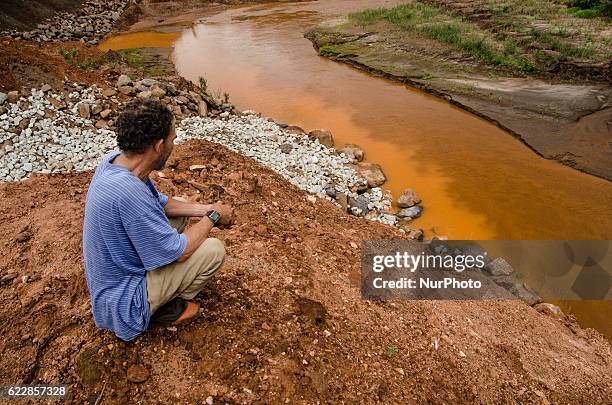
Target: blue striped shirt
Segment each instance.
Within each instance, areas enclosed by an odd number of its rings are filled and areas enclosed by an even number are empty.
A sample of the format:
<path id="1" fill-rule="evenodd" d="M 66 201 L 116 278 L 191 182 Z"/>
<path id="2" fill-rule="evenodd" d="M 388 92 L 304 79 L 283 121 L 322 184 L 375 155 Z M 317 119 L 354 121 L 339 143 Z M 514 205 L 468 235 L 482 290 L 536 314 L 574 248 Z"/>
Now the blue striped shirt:
<path id="1" fill-rule="evenodd" d="M 86 197 L 83 233 L 83 250 L 86 278 L 91 298 L 92 312 L 96 326 L 113 330 L 120 339 L 130 341 L 148 328 L 151 313 L 147 299 L 146 272 L 176 261 L 185 251 L 187 244 L 186 236 L 172 228 L 164 212 L 168 197 L 158 192 L 149 178 L 144 183 L 128 169 L 111 161 L 121 153 L 114 151 L 104 157 L 95 172 Z"/>

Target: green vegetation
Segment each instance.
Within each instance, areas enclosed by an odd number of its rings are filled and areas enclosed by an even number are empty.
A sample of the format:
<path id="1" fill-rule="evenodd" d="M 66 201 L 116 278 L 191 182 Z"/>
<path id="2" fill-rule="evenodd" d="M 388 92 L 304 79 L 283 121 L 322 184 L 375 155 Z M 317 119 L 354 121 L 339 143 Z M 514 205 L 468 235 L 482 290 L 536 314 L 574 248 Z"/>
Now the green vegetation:
<path id="1" fill-rule="evenodd" d="M 148 77 L 163 76 L 169 74 L 169 71 L 163 67 L 152 65 L 150 63 L 146 64 L 145 61 L 145 57 L 140 49 L 136 48 L 128 48 L 126 49 L 122 49 L 118 51 L 124 58 L 127 65 L 140 71 L 143 75 Z"/>
<path id="2" fill-rule="evenodd" d="M 69 65 L 75 66 L 81 69 L 95 69 L 99 68 L 102 64 L 101 58 L 98 58 L 82 60 L 84 58 L 79 58 L 79 53 L 78 49 L 74 48 L 70 50 L 66 50 L 62 48 L 58 52 L 64 59 Z"/>
<path id="3" fill-rule="evenodd" d="M 78 49 L 74 48 L 74 49 L 68 51 L 62 48 L 59 50 L 59 54 L 64 57 L 64 58 L 68 64 L 73 65 L 75 64 L 75 60 L 78 55 L 79 54 Z"/>
<path id="4" fill-rule="evenodd" d="M 381 21 L 385 21 L 398 26 L 403 29 L 448 45 L 487 64 L 502 66 L 518 72 L 528 72 L 533 70 L 534 66 L 528 58 L 524 57 L 522 49 L 515 43 L 502 44 L 486 32 L 480 29 L 474 24 L 468 22 L 456 14 L 441 8 L 420 3 L 401 4 L 391 9 L 381 9 L 368 10 L 349 14 L 349 20 L 360 25 L 366 25 Z"/>
<path id="5" fill-rule="evenodd" d="M 567 12 L 581 18 L 594 18 L 603 16 L 612 17 L 612 0 L 569 0 L 567 3 L 568 7 Z"/>
<path id="6" fill-rule="evenodd" d="M 381 8 L 375 9 L 371 9 L 360 12 L 353 13 L 349 15 L 349 18 L 358 23 L 364 25 L 383 20 L 394 24 L 408 28 L 413 16 L 414 16 L 412 4 L 403 4 L 390 9 Z"/>
<path id="7" fill-rule="evenodd" d="M 319 50 L 319 55 L 321 56 L 330 57 L 334 57 L 338 58 L 345 57 L 356 56 L 356 55 L 352 53 L 348 53 L 338 48 L 338 46 L 334 45 L 323 45 Z"/>
<path id="8" fill-rule="evenodd" d="M 140 50 L 136 48 L 130 48 L 126 49 L 122 49 L 118 51 L 125 59 L 128 65 L 132 67 L 139 68 L 143 68 L 144 62 L 144 58 Z"/>
<path id="9" fill-rule="evenodd" d="M 430 80 L 434 78 L 435 77 L 432 73 L 428 72 L 424 72 L 420 77 L 421 80 Z"/>
<path id="10" fill-rule="evenodd" d="M 206 92 L 207 88 L 207 82 L 205 78 L 201 76 L 198 77 L 199 86 L 202 91 L 202 92 Z"/>
<path id="11" fill-rule="evenodd" d="M 592 46 L 576 46 L 566 42 L 561 41 L 558 37 L 552 34 L 532 29 L 530 33 L 532 37 L 552 50 L 560 53 L 561 58 L 589 58 L 593 56 L 595 52 Z"/>
<path id="12" fill-rule="evenodd" d="M 392 344 L 388 346 L 385 353 L 386 357 L 391 358 L 395 356 L 399 350 L 398 347 Z"/>
<path id="13" fill-rule="evenodd" d="M 611 40 L 608 34 L 611 19 L 601 16 L 612 15 L 612 0 L 506 0 L 502 2 L 493 0 L 480 1 L 478 13 L 485 15 L 486 24 L 475 23 L 473 17 L 474 11 L 452 6 L 435 6 L 424 0 L 411 3 L 402 4 L 392 8 L 376 8 L 349 14 L 349 23 L 375 30 L 393 29 L 408 32 L 412 35 L 433 40 L 481 63 L 521 75 L 536 71 L 544 72 L 559 61 L 576 60 L 599 62 L 610 60 L 612 54 Z M 320 48 L 320 55 L 335 57 L 346 55 L 346 46 L 340 48 L 337 43 L 329 42 Z"/>

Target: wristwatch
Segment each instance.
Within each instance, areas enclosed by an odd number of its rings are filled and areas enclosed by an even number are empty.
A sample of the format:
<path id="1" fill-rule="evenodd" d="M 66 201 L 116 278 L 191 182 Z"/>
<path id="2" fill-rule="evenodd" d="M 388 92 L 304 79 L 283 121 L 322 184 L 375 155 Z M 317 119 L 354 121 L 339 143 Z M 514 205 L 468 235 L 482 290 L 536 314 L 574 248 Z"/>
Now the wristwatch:
<path id="1" fill-rule="evenodd" d="M 212 221 L 214 226 L 217 226 L 221 219 L 221 217 L 220 213 L 214 210 L 211 210 L 207 212 L 207 217 Z"/>

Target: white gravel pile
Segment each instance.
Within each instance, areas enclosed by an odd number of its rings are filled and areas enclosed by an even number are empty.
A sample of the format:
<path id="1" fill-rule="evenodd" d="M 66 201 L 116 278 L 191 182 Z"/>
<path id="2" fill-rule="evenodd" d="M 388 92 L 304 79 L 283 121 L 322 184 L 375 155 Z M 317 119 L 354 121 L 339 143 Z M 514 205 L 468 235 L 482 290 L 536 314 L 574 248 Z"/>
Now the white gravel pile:
<path id="1" fill-rule="evenodd" d="M 75 84 L 75 90 L 67 97 L 34 89 L 28 97 L 23 97 L 16 103 L 4 102 L 0 119 L 0 181 L 16 181 L 26 178 L 32 173 L 61 173 L 94 169 L 103 155 L 116 148 L 115 133 L 108 129 L 96 129 L 92 120 L 80 116 L 77 104 L 85 101 L 93 109 L 97 104 L 96 95 L 102 92 L 97 87 L 82 88 Z M 390 208 L 390 202 L 381 189 L 376 188 L 358 196 L 350 191 L 351 187 L 363 181 L 354 170 L 346 166 L 350 160 L 342 154 L 338 156 L 333 150 L 306 136 L 296 136 L 282 130 L 278 125 L 256 115 L 236 116 L 223 113 L 222 118 L 194 117 L 184 119 L 176 130 L 179 143 L 191 139 L 204 139 L 221 144 L 236 152 L 252 158 L 277 172 L 297 187 L 332 201 L 330 191 L 346 194 L 349 199 L 359 199 L 372 213 L 367 218 L 395 225 L 397 219 L 394 215 L 374 214 Z"/>
<path id="2" fill-rule="evenodd" d="M 91 44 L 97 44 L 99 39 L 112 30 L 115 22 L 119 19 L 124 9 L 130 4 L 131 0 L 88 0 L 76 10 L 72 12 L 60 12 L 37 25 L 37 28 L 30 31 L 21 32 L 17 30 L 5 31 L 4 33 L 16 38 L 41 42 L 59 41 L 82 40 Z"/>
<path id="3" fill-rule="evenodd" d="M 46 94 L 41 90 L 33 89 L 30 96 L 21 98 L 18 103 L 6 103 L 5 107 L 8 111 L 0 116 L 0 181 L 11 181 L 23 179 L 33 172 L 52 173 L 89 170 L 94 168 L 101 156 L 116 146 L 114 132 L 107 129 L 95 129 L 93 121 L 79 117 L 76 104 L 84 100 L 94 107 L 96 103 L 95 93 L 101 92 L 96 87 L 77 89 L 66 98 L 56 94 Z"/>
<path id="4" fill-rule="evenodd" d="M 345 165 L 351 161 L 343 154 L 337 155 L 333 149 L 322 145 L 316 140 L 310 139 L 306 136 L 297 136 L 284 131 L 276 124 L 256 115 L 230 116 L 220 119 L 198 117 L 184 118 L 177 131 L 178 142 L 190 139 L 203 139 L 221 144 L 232 150 L 249 157 L 270 168 L 298 187 L 326 199 L 334 201 L 326 192 L 330 187 L 350 197 L 358 198 L 357 194 L 350 191 L 351 187 L 363 181 L 354 170 Z M 381 189 L 375 188 L 371 192 L 362 194 L 362 199 L 366 197 L 369 210 L 383 211 L 390 208 L 391 203 L 384 195 Z M 395 223 L 395 217 L 391 215 L 380 215 L 372 218 L 387 223 Z"/>

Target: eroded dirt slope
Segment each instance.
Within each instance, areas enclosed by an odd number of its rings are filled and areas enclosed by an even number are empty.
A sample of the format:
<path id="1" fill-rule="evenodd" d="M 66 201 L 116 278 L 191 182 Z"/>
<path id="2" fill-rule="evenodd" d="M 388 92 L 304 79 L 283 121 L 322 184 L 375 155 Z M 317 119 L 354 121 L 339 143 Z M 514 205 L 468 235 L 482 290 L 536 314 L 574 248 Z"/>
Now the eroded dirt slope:
<path id="1" fill-rule="evenodd" d="M 3 0 L 0 4 L 0 30 L 12 27 L 20 29 L 27 29 L 34 28 L 37 23 L 51 16 L 58 11 L 72 10 L 77 8 L 84 0 L 40 0 L 28 1 L 20 0 Z"/>
<path id="2" fill-rule="evenodd" d="M 205 310 L 203 317 L 186 326 L 171 329 L 156 327 L 132 343 L 118 342 L 110 332 L 95 330 L 90 313 L 81 255 L 81 232 L 84 199 L 91 173 L 48 176 L 37 175 L 21 183 L 0 184 L 0 213 L 3 225 L 0 230 L 0 380 L 7 382 L 61 382 L 70 384 L 73 402 L 94 401 L 101 394 L 105 403 L 171 403 L 201 403 L 211 396 L 216 403 L 316 403 L 427 403 L 607 403 L 612 396 L 610 344 L 596 331 L 580 329 L 571 319 L 555 320 L 519 302 L 480 303 L 430 302 L 368 302 L 361 300 L 358 284 L 360 240 L 403 237 L 396 229 L 349 216 L 327 201 L 307 202 L 303 193 L 272 172 L 243 157 L 208 142 L 192 142 L 178 147 L 163 177 L 153 176 L 161 191 L 209 202 L 218 198 L 236 205 L 237 225 L 214 233 L 227 244 L 228 260 L 214 281 L 197 297 Z M 207 164 L 202 172 L 190 172 L 191 164 Z M 130 382 L 138 377 L 145 382 Z"/>

